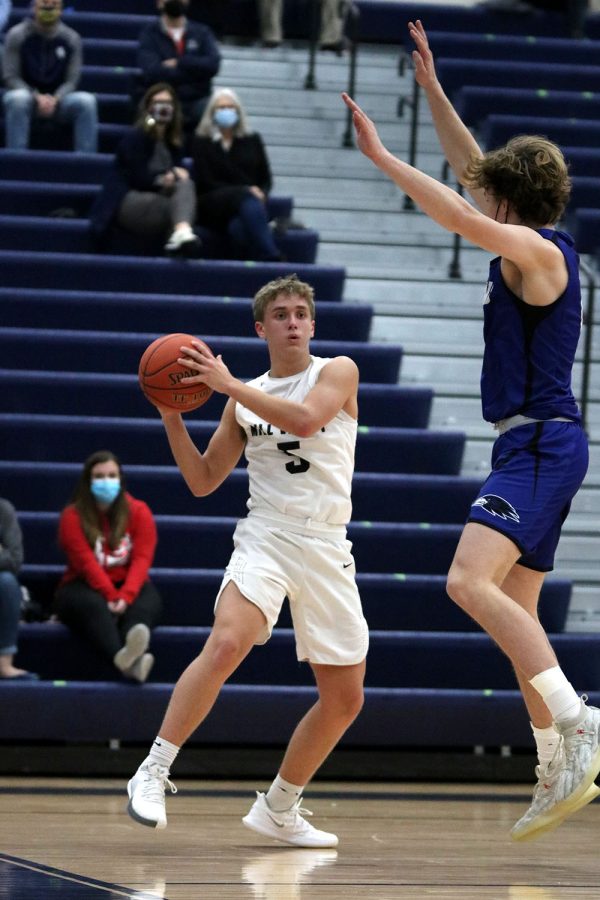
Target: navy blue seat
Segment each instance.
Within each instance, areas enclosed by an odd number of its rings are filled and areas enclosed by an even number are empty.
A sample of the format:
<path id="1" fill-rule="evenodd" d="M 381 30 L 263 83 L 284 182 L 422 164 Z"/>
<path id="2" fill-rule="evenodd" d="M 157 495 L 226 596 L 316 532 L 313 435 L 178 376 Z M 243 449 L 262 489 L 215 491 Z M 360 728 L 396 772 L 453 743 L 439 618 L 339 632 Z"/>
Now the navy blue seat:
<path id="1" fill-rule="evenodd" d="M 477 32 L 438 31 L 427 28 L 428 41 L 435 58 L 452 58 L 473 60 L 502 61 L 515 61 L 525 59 L 529 62 L 540 62 L 552 64 L 597 65 L 600 57 L 600 42 L 585 40 L 575 40 L 571 38 L 547 37 L 532 35 L 510 35 L 486 31 L 485 33 Z M 406 28 L 405 47 L 411 51 L 414 46 Z"/>
<path id="2" fill-rule="evenodd" d="M 576 247 L 580 253 L 586 253 L 593 254 L 600 250 L 600 208 L 592 208 L 582 207 L 574 210 L 567 218 L 567 228 L 574 238 Z"/>
<path id="3" fill-rule="evenodd" d="M 600 177 L 600 150 L 595 147 L 567 146 L 561 147 L 569 165 L 569 170 L 572 177 L 582 176 L 589 177 Z"/>
<path id="4" fill-rule="evenodd" d="M 32 323 L 41 328 L 87 328 L 102 331 L 113 330 L 116 323 L 123 332 L 135 332 L 142 321 L 145 329 L 158 333 L 168 333 L 175 321 L 181 332 L 203 334 L 211 333 L 245 337 L 253 332 L 252 302 L 248 299 L 224 297 L 89 292 L 85 291 L 58 291 L 51 288 L 44 289 L 0 288 L 0 304 L 3 326 L 26 327 Z M 373 310 L 368 304 L 343 304 L 317 301 L 317 332 L 320 340 L 335 340 L 342 334 L 345 341 L 368 341 Z"/>
<path id="5" fill-rule="evenodd" d="M 87 219 L 64 217 L 50 217 L 19 215 L 0 215 L 0 248 L 24 251 L 34 251 L 43 245 L 50 253 L 81 253 L 88 254 L 94 251 L 95 246 Z M 281 234 L 275 233 L 276 243 L 290 264 L 313 264 L 316 258 L 318 242 L 318 234 L 314 229 L 304 228 L 300 229 L 290 229 Z M 164 238 L 151 239 L 133 235 L 122 230 L 110 234 L 105 252 L 112 255 L 160 256 L 163 252 Z M 232 251 L 226 238 L 198 225 L 196 230 L 202 242 L 199 252 L 203 258 L 222 260 L 230 256 Z"/>
<path id="6" fill-rule="evenodd" d="M 519 134 L 542 134 L 562 147 L 579 147 L 597 148 L 600 143 L 600 123 L 592 120 L 582 120 L 536 116 L 524 116 L 493 114 L 485 119 L 480 131 L 480 136 L 487 149 L 495 148 L 505 143 L 512 137 Z"/>
<path id="7" fill-rule="evenodd" d="M 361 714 L 342 738 L 342 746 L 391 748 L 452 746 L 466 748 L 481 745 L 495 747 L 502 745 L 532 749 L 531 731 L 520 691 L 414 689 L 410 688 L 367 688 L 365 705 Z M 20 683 L 0 686 L 0 702 L 4 711 L 0 721 L 0 739 L 9 741 L 106 742 L 111 739 L 147 744 L 157 734 L 173 685 L 152 683 L 142 686 L 111 682 L 60 682 Z M 216 745 L 231 744 L 233 734 L 240 746 L 285 745 L 299 719 L 316 700 L 314 687 L 225 684 L 215 707 L 199 731 L 191 736 L 189 744 Z M 590 703 L 598 703 L 600 694 L 590 693 Z"/>
<path id="8" fill-rule="evenodd" d="M 353 481 L 353 521 L 390 521 L 446 523 L 460 523 L 464 521 L 482 480 L 450 476 L 379 473 L 367 473 L 356 471 Z M 239 517 L 245 515 L 248 490 L 247 474 L 244 468 L 235 469 L 217 491 L 204 498 L 195 498 L 186 486 L 178 469 L 174 466 L 145 465 L 127 465 L 127 484 L 133 494 L 144 499 L 156 513 L 171 515 L 209 515 Z M 19 511 L 56 511 L 66 504 L 82 468 L 78 463 L 2 461 L 0 465 L 0 484 L 5 485 L 3 496 L 9 495 Z M 140 459 L 145 455 L 140 447 Z"/>
<path id="9" fill-rule="evenodd" d="M 492 66 L 487 60 L 477 60 L 445 58 L 437 58 L 436 63 L 436 71 L 445 91 L 453 98 L 456 91 L 466 85 L 497 86 L 520 88 L 525 84 L 536 90 L 588 91 L 593 92 L 600 92 L 600 66 L 535 63 L 511 61 L 495 61 Z"/>
<path id="10" fill-rule="evenodd" d="M 377 630 L 442 631 L 480 631 L 479 626 L 449 599 L 445 589 L 446 577 L 442 575 L 426 575 L 367 573 L 358 572 L 356 576 L 365 615 L 370 627 Z M 223 576 L 222 570 L 185 568 L 153 568 L 150 575 L 160 591 L 163 602 L 163 613 L 161 624 L 167 626 L 212 626 L 214 602 Z M 545 580 L 540 598 L 539 611 L 540 620 L 548 633 L 564 632 L 571 594 L 571 582 L 561 579 Z M 64 570 L 62 565 L 39 565 L 26 563 L 22 571 L 22 580 L 29 587 L 33 597 L 49 612 L 56 585 Z M 292 624 L 288 604 L 284 603 L 277 627 L 289 628 Z"/>
<path id="11" fill-rule="evenodd" d="M 90 208 L 100 189 L 99 184 L 86 184 L 65 182 L 11 179 L 0 181 L 0 215 L 48 216 L 63 208 L 71 208 L 80 219 L 89 216 Z M 293 198 L 289 196 L 273 195 L 267 199 L 267 207 L 269 218 L 290 217 L 293 209 Z"/>
<path id="12" fill-rule="evenodd" d="M 37 415 L 32 413 L 0 413 L 0 425 L 4 427 L 3 454 L 5 459 L 80 462 L 100 447 L 110 447 L 126 464 L 143 462 L 147 465 L 171 465 L 173 460 L 158 415 L 152 419 L 96 417 L 86 416 Z M 356 467 L 358 471 L 371 472 L 399 471 L 415 474 L 457 475 L 460 471 L 465 441 L 465 433 L 412 428 L 382 428 L 360 425 L 356 449 Z M 188 430 L 199 446 L 205 446 L 217 424 L 200 413 L 188 415 Z M 359 402 L 367 415 L 369 396 L 368 387 L 359 392 Z M 212 397 L 205 406 L 214 403 L 212 410 L 224 401 Z M 97 378 L 93 383 L 96 394 L 102 390 Z"/>
<path id="13" fill-rule="evenodd" d="M 351 522 L 348 529 L 348 536 L 354 545 L 353 550 L 358 570 L 364 572 L 430 574 L 444 574 L 448 569 L 455 551 L 461 529 L 460 525 L 450 525 L 398 523 L 369 523 Z M 224 568 L 232 552 L 232 536 L 236 520 L 230 517 L 184 516 L 171 516 L 157 515 L 156 519 L 159 537 L 155 564 L 160 567 L 189 566 L 191 560 L 199 568 Z M 37 512 L 21 512 L 18 517 L 23 530 L 26 556 L 31 559 L 29 548 L 35 548 L 36 562 L 41 565 L 61 562 L 61 555 L 56 543 L 58 514 Z"/>
<path id="14" fill-rule="evenodd" d="M 138 44 L 137 40 L 131 40 L 87 37 L 83 39 L 83 58 L 87 66 L 135 67 L 136 61 Z M 147 14 L 148 10 L 147 4 L 144 4 L 145 8 L 141 10 L 141 14 Z M 82 2 L 78 2 L 78 11 L 83 13 Z M 108 11 L 104 1 L 102 7 L 104 11 Z"/>
<path id="15" fill-rule="evenodd" d="M 36 182 L 55 182 L 86 185 L 99 184 L 105 179 L 113 161 L 112 155 L 104 154 L 85 154 L 47 150 L 42 152 L 28 150 L 16 151 L 1 148 L 0 153 L 0 171 L 4 180 L 12 180 L 31 181 L 32 172 Z"/>
<path id="16" fill-rule="evenodd" d="M 515 675 L 510 662 L 488 636 L 482 633 L 387 631 L 371 630 L 369 659 L 365 682 L 367 687 L 459 690 L 512 690 L 515 685 Z M 122 679 L 116 668 L 62 626 L 54 624 L 38 624 L 21 629 L 19 637 L 19 660 L 27 669 L 35 666 L 44 679 L 117 681 Z M 229 680 L 229 684 L 295 686 L 313 685 L 313 676 L 309 667 L 297 665 L 294 634 L 290 629 L 276 628 L 267 644 L 250 653 Z M 160 626 L 153 631 L 151 645 L 156 661 L 150 677 L 151 682 L 173 682 L 202 649 L 209 632 L 209 628 L 189 627 L 181 628 Z M 600 689 L 600 635 L 567 633 L 552 636 L 552 641 L 566 675 L 577 690 L 589 692 Z"/>
<path id="17" fill-rule="evenodd" d="M 598 119 L 600 115 L 600 93 L 581 91 L 538 90 L 531 88 L 510 88 L 502 86 L 487 86 L 470 85 L 459 88 L 454 94 L 453 103 L 461 119 L 469 126 L 477 126 L 490 114 L 529 115 L 555 117 L 573 116 L 579 119 Z"/>
<path id="18" fill-rule="evenodd" d="M 3 274 L 3 287 L 46 288 L 50 285 L 57 289 L 78 290 L 100 289 L 111 292 L 160 293 L 204 294 L 223 296 L 224 288 L 230 296 L 253 296 L 267 281 L 294 271 L 298 277 L 311 283 L 318 298 L 327 301 L 341 301 L 346 271 L 342 267 L 294 263 L 293 268 L 283 263 L 255 263 L 251 265 L 234 261 L 185 261 L 154 257 L 150 265 L 147 259 L 91 255 L 76 253 L 53 253 L 0 250 L 0 264 Z"/>
<path id="19" fill-rule="evenodd" d="M 139 361 L 147 346 L 162 335 L 155 333 L 140 332 L 136 333 L 81 331 L 61 329 L 4 328 L 0 326 L 0 357 L 7 368 L 27 369 L 27 347 L 36 346 L 39 362 L 45 371 L 88 371 L 129 374 L 137 372 Z M 323 341 L 316 338 L 311 345 L 315 355 L 325 357 L 349 355 L 359 367 L 363 382 L 397 384 L 403 348 L 397 345 L 339 341 Z M 247 379 L 254 377 L 269 368 L 269 360 L 266 344 L 255 336 L 235 337 L 202 334 L 203 338 L 215 354 L 222 354 L 231 368 L 240 378 Z"/>

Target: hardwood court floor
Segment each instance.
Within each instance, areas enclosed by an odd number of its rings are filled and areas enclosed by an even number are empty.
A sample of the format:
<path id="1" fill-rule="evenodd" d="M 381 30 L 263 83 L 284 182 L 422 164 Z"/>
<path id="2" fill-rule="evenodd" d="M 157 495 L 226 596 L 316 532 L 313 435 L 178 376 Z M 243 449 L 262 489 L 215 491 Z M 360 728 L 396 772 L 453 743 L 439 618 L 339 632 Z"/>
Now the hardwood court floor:
<path id="1" fill-rule="evenodd" d="M 554 832 L 532 843 L 516 844 L 509 840 L 509 828 L 529 804 L 530 792 L 526 786 L 386 784 L 315 782 L 304 798 L 317 826 L 339 833 L 339 850 L 304 850 L 285 847 L 246 830 L 240 820 L 252 802 L 254 788 L 264 789 L 265 784 L 179 780 L 179 795 L 168 798 L 169 828 L 161 833 L 134 824 L 125 813 L 124 781 L 111 780 L 0 778 L 0 900 L 116 900 L 123 897 L 141 900 L 245 900 L 313 900 L 455 898 L 471 900 L 593 900 L 600 897 L 600 800 L 584 809 Z"/>

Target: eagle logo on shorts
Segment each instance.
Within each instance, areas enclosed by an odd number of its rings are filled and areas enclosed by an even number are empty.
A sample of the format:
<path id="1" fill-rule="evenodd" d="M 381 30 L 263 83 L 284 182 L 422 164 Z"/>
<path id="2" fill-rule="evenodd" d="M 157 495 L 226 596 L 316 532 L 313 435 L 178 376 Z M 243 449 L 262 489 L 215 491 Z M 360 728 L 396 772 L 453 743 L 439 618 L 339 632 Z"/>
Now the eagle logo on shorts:
<path id="1" fill-rule="evenodd" d="M 509 519 L 518 523 L 520 522 L 520 518 L 514 507 L 507 501 L 503 498 L 492 494 L 486 494 L 476 500 L 472 505 L 481 507 L 492 516 L 501 518 L 505 520 Z"/>

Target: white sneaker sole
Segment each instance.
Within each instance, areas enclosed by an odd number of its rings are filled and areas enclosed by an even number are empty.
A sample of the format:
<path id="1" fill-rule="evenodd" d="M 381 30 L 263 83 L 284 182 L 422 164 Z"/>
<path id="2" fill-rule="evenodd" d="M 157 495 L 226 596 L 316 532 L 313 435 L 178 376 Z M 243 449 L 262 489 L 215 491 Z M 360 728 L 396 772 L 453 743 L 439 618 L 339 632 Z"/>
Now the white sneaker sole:
<path id="1" fill-rule="evenodd" d="M 159 830 L 164 830 L 167 826 L 166 818 L 164 821 L 159 821 L 146 819 L 137 813 L 132 804 L 132 790 L 130 789 L 131 781 L 128 784 L 127 788 L 129 799 L 127 807 L 127 813 L 134 821 L 141 825 Z"/>
<path id="2" fill-rule="evenodd" d="M 247 816 L 242 819 L 242 823 L 249 829 L 266 837 L 274 839 L 291 846 L 308 849 L 324 849 L 337 847 L 339 842 L 337 836 L 333 835 L 331 841 L 320 843 L 310 843 L 288 839 L 281 834 L 275 831 L 275 825 L 272 830 L 267 826 L 257 823 Z"/>
<path id="3" fill-rule="evenodd" d="M 531 822 L 530 826 L 517 833 L 511 833 L 512 840 L 518 842 L 534 840 L 554 830 L 568 818 L 600 795 L 600 788 L 593 783 L 582 795 L 580 790 L 577 791 L 578 799 L 568 799 L 557 805 L 547 815 L 539 817 Z"/>

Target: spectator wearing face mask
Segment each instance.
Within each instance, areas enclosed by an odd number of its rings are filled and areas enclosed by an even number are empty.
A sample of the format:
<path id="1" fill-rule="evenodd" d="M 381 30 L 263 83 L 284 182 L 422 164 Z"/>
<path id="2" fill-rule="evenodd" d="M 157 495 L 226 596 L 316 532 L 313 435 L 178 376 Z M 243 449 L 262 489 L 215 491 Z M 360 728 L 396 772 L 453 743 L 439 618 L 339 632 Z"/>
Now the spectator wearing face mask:
<path id="1" fill-rule="evenodd" d="M 6 90 L 4 97 L 6 147 L 13 150 L 28 149 L 33 118 L 51 120 L 61 126 L 72 125 L 74 149 L 79 152 L 97 152 L 97 103 L 94 94 L 76 90 L 81 75 L 82 49 L 80 36 L 61 21 L 62 0 L 33 0 L 33 15 L 9 30 L 5 39 L 3 58 L 3 77 Z"/>
<path id="2" fill-rule="evenodd" d="M 135 99 L 147 88 L 157 82 L 166 82 L 176 91 L 182 107 L 184 127 L 187 131 L 193 130 L 201 116 L 211 92 L 211 80 L 217 74 L 220 64 L 220 54 L 214 34 L 208 26 L 188 20 L 186 15 L 190 0 L 157 0 L 158 19 L 144 28 L 140 36 L 137 57 L 137 65 L 141 71 Z"/>
<path id="3" fill-rule="evenodd" d="M 238 95 L 232 89 L 222 88 L 214 92 L 198 125 L 192 147 L 195 180 L 198 197 L 197 217 L 200 224 L 229 236 L 235 254 L 243 258 L 266 261 L 280 261 L 282 257 L 275 242 L 269 223 L 266 201 L 272 185 L 271 170 L 263 142 L 259 134 L 249 129 L 245 113 Z"/>
<path id="4" fill-rule="evenodd" d="M 159 83 L 149 89 L 142 100 L 136 121 L 130 132 L 123 137 L 117 149 L 114 165 L 91 211 L 91 230 L 98 247 L 102 250 L 115 223 L 125 230 L 142 237 L 155 238 L 165 241 L 165 252 L 176 254 L 192 254 L 198 251 L 199 241 L 193 230 L 196 212 L 196 199 L 195 186 L 183 164 L 183 142 L 180 104 L 173 87 L 166 83 Z"/>
<path id="5" fill-rule="evenodd" d="M 147 575 L 154 556 L 157 539 L 155 523 L 149 507 L 126 492 L 124 475 L 117 457 L 109 451 L 97 451 L 85 461 L 70 504 L 62 511 L 59 527 L 59 542 L 67 558 L 67 567 L 55 595 L 56 616 L 75 633 L 89 642 L 126 677 L 141 682 L 147 680 L 155 658 L 148 651 L 152 628 L 158 620 L 161 609 L 160 595 Z"/>

